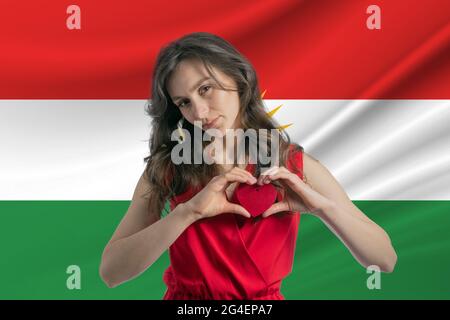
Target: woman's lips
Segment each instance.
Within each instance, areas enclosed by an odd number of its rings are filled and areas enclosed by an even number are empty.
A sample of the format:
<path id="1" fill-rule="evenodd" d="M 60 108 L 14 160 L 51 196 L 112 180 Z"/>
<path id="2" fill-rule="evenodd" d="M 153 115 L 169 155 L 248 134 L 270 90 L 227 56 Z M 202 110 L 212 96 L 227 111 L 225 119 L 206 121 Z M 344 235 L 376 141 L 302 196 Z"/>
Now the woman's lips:
<path id="1" fill-rule="evenodd" d="M 211 128 L 216 128 L 217 122 L 218 124 L 218 119 L 221 117 L 219 116 L 213 120 L 209 123 L 208 123 L 203 126 L 204 130 L 207 130 Z"/>

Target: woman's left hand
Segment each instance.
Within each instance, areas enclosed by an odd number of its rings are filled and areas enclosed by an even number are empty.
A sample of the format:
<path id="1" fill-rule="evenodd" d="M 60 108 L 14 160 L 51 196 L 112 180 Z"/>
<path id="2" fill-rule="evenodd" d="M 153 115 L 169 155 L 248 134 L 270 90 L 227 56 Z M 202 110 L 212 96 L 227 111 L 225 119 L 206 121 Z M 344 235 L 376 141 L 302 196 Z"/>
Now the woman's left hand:
<path id="1" fill-rule="evenodd" d="M 274 204 L 262 214 L 263 217 L 267 217 L 273 214 L 284 211 L 303 212 L 307 212 L 319 216 L 327 208 L 332 204 L 332 201 L 322 195 L 313 189 L 300 178 L 297 174 L 293 173 L 283 166 L 281 167 L 273 167 L 258 178 L 258 184 L 266 184 L 278 180 L 284 187 L 282 191 L 283 200 Z"/>

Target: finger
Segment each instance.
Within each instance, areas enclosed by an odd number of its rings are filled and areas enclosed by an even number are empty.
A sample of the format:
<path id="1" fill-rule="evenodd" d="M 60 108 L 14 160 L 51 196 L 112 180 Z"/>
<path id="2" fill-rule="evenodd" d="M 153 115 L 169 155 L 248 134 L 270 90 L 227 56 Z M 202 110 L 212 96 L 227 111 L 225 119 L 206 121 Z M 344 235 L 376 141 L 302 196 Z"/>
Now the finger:
<path id="1" fill-rule="evenodd" d="M 241 174 L 247 177 L 252 180 L 256 180 L 256 178 L 249 172 L 248 171 L 238 167 L 235 167 L 228 172 L 230 172 L 238 174 Z"/>
<path id="2" fill-rule="evenodd" d="M 279 171 L 274 174 L 268 176 L 268 180 L 271 181 L 277 180 L 280 179 L 284 180 L 290 187 L 297 187 L 297 183 L 299 179 L 300 180 L 296 175 L 289 172 L 279 170 Z"/>
<path id="3" fill-rule="evenodd" d="M 248 180 L 250 184 L 253 184 L 257 182 L 257 179 L 250 173 L 244 170 L 242 171 L 236 171 L 237 173 L 238 174 L 244 177 Z"/>
<path id="4" fill-rule="evenodd" d="M 245 217 L 250 218 L 251 216 L 249 212 L 244 208 L 241 206 L 240 205 L 228 202 L 225 206 L 224 208 L 225 212 L 233 213 L 235 214 L 239 214 Z"/>
<path id="5" fill-rule="evenodd" d="M 226 178 L 227 178 L 229 182 L 231 178 L 234 183 L 234 181 L 238 181 L 242 183 L 246 183 L 251 184 L 256 183 L 256 178 L 255 178 L 252 176 L 248 177 L 250 176 L 244 174 L 240 172 L 230 172 L 232 171 L 225 173 Z"/>
<path id="6" fill-rule="evenodd" d="M 256 183 L 256 178 L 254 178 L 252 174 L 249 172 L 240 168 L 236 167 L 234 167 L 234 168 L 226 172 L 225 174 L 229 174 L 228 173 L 242 176 L 243 177 L 244 177 L 250 181 L 255 181 Z"/>
<path id="7" fill-rule="evenodd" d="M 236 182 L 241 183 L 247 183 L 247 178 L 237 175 L 229 173 L 228 173 L 224 175 L 224 177 L 226 180 L 227 181 L 226 186 L 228 189 L 228 186 Z"/>
<path id="8" fill-rule="evenodd" d="M 291 176 L 294 181 L 298 182 L 303 185 L 306 185 L 304 181 L 297 174 L 282 166 L 282 167 L 279 168 L 279 172 L 282 172 L 287 174 Z"/>
<path id="9" fill-rule="evenodd" d="M 259 177 L 258 178 L 257 182 L 260 186 L 261 185 L 265 184 L 267 180 L 267 176 L 272 174 L 276 172 L 277 172 L 278 168 L 277 166 L 273 166 L 273 167 L 266 169 L 262 169 L 262 171 Z"/>
<path id="10" fill-rule="evenodd" d="M 247 179 L 240 176 L 234 175 L 230 173 L 220 175 L 216 176 L 212 179 L 210 183 L 214 186 L 214 190 L 217 191 L 225 191 L 233 182 L 247 183 Z"/>
<path id="11" fill-rule="evenodd" d="M 227 181 L 236 182 L 234 181 L 244 182 L 248 180 L 248 177 L 244 175 L 235 173 L 233 172 L 227 172 L 222 175 Z"/>
<path id="12" fill-rule="evenodd" d="M 278 172 L 279 167 L 277 166 L 273 166 L 267 169 L 262 171 L 261 174 L 262 175 L 269 175 L 275 173 L 277 170 Z"/>
<path id="13" fill-rule="evenodd" d="M 248 177 L 244 177 L 237 175 L 236 175 L 229 172 L 228 173 L 218 176 L 219 182 L 218 182 L 220 190 L 225 192 L 227 191 L 230 185 L 237 182 L 238 183 L 246 183 L 251 184 L 255 182 L 251 182 L 246 178 Z M 231 195 L 227 193 L 227 198 Z M 219 190 L 215 190 L 218 191 L 220 191 Z"/>
<path id="14" fill-rule="evenodd" d="M 275 176 L 275 174 L 279 173 L 279 168 L 274 169 L 276 170 L 271 170 L 271 172 L 267 172 L 269 173 L 263 176 L 260 176 L 261 179 L 257 182 L 261 185 L 267 184 L 272 182 L 273 181 L 279 179 L 276 177 L 281 177 L 279 176 Z"/>
<path id="15" fill-rule="evenodd" d="M 279 171 L 290 173 L 292 172 L 290 171 L 286 168 L 287 167 L 282 166 L 280 166 L 279 169 Z"/>
<path id="16" fill-rule="evenodd" d="M 289 206 L 286 202 L 282 201 L 284 202 L 278 202 L 274 204 L 262 214 L 262 217 L 265 218 L 271 215 L 276 213 L 286 211 L 290 211 Z"/>

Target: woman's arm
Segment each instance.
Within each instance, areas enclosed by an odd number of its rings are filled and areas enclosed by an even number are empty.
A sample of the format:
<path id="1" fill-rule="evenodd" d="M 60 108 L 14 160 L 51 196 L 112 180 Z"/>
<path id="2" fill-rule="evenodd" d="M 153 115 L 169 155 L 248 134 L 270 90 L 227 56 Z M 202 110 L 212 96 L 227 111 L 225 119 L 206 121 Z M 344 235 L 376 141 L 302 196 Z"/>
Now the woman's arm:
<path id="1" fill-rule="evenodd" d="M 365 267 L 376 264 L 384 272 L 392 272 L 397 260 L 397 255 L 386 232 L 355 206 L 343 189 L 330 172 L 317 160 L 303 152 L 303 172 L 307 179 L 308 184 L 304 182 L 295 174 L 283 167 L 277 169 L 263 179 L 264 184 L 274 180 L 280 180 L 284 182 L 290 191 L 284 201 L 275 204 L 264 213 L 263 217 L 282 211 L 297 211 L 310 213 L 320 218 L 327 226 L 347 247 L 358 262 Z"/>
<path id="2" fill-rule="evenodd" d="M 137 185 L 129 208 L 103 253 L 100 269 L 100 276 L 109 287 L 114 287 L 139 275 L 155 262 L 190 224 L 200 219 L 211 217 L 223 213 L 239 214 L 246 217 L 250 217 L 249 213 L 241 206 L 228 201 L 225 190 L 234 182 L 254 184 L 257 180 L 248 172 L 238 167 L 213 178 L 204 188 L 188 201 L 179 205 L 165 217 L 161 219 L 156 213 L 150 213 L 148 207 L 148 200 L 142 196 L 151 186 L 143 173 Z"/>
<path id="3" fill-rule="evenodd" d="M 148 212 L 148 200 L 143 197 L 144 193 L 149 187 L 148 181 L 142 175 L 137 185 L 129 208 L 126 214 L 117 228 L 114 234 L 104 250 L 100 267 L 100 275 L 104 282 L 111 288 L 116 286 L 139 275 L 155 262 L 162 254 L 196 218 L 194 214 L 189 210 L 184 203 L 180 204 L 169 214 L 160 220 L 158 214 Z"/>
<path id="4" fill-rule="evenodd" d="M 349 211 L 338 205 L 335 205 L 321 211 L 318 215 L 327 226 L 346 246 L 358 262 L 366 268 L 371 265 L 375 265 L 379 267 L 381 271 L 389 273 L 393 271 L 397 260 L 397 256 L 393 248 L 389 237 L 383 229 L 373 222 L 365 221 L 355 216 Z"/>
<path id="5" fill-rule="evenodd" d="M 381 271 L 386 272 L 393 272 L 397 260 L 397 256 L 390 239 L 387 233 L 355 206 L 343 189 L 332 175 L 319 161 L 304 152 L 304 171 L 315 190 L 332 201 L 330 205 L 320 210 L 316 214 L 327 226 L 347 247 L 358 262 L 366 268 L 370 265 L 375 265 L 379 266 Z"/>

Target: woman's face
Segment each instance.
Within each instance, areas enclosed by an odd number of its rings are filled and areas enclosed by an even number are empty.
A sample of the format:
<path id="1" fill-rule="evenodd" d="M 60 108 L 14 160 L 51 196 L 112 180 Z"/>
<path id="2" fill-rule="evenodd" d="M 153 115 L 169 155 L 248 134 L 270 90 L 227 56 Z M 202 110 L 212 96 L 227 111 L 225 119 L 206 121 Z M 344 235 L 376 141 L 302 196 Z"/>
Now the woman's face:
<path id="1" fill-rule="evenodd" d="M 184 118 L 192 124 L 196 121 L 200 121 L 204 130 L 211 128 L 215 128 L 220 130 L 224 135 L 227 129 L 234 129 L 239 128 L 240 123 L 238 116 L 240 106 L 238 92 L 222 90 L 209 74 L 201 61 L 193 59 L 188 59 L 179 63 L 169 79 L 167 85 L 167 89 L 172 100 L 181 112 Z M 213 73 L 225 88 L 230 88 L 237 89 L 237 85 L 235 81 L 222 72 L 219 68 L 212 67 Z"/>

